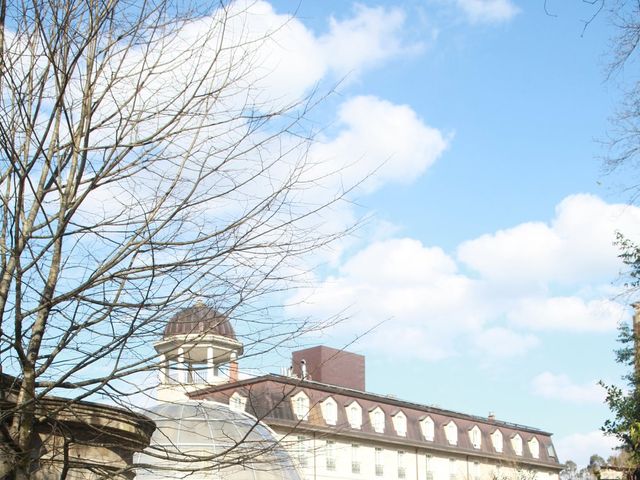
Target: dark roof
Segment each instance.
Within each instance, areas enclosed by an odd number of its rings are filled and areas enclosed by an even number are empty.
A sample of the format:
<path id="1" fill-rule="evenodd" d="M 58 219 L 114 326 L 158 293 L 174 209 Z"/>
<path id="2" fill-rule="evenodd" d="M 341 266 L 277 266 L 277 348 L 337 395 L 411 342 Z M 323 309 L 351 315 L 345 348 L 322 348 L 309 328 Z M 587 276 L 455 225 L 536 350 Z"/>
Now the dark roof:
<path id="1" fill-rule="evenodd" d="M 276 383 L 302 389 L 309 388 L 331 394 L 338 394 L 357 401 L 364 408 L 363 400 L 369 400 L 375 402 L 397 407 L 401 409 L 408 408 L 422 411 L 425 417 L 433 413 L 447 416 L 453 419 L 465 419 L 477 422 L 482 422 L 499 427 L 506 427 L 511 429 L 549 436 L 553 434 L 535 427 L 472 415 L 428 405 L 420 404 L 388 396 L 312 381 L 274 374 L 267 374 L 261 376 L 240 380 L 239 382 L 208 386 L 193 393 L 193 397 L 204 398 L 207 394 L 241 387 L 252 388 L 251 385 L 272 381 Z M 285 391 L 284 385 L 280 391 Z M 286 391 L 292 392 L 291 388 Z M 374 404 L 371 409 L 375 408 Z"/>
<path id="2" fill-rule="evenodd" d="M 500 462 L 505 460 L 543 466 L 556 469 L 560 468 L 557 457 L 549 455 L 548 447 L 553 445 L 549 433 L 541 430 L 507 422 L 469 415 L 364 392 L 308 381 L 275 375 L 268 375 L 234 383 L 211 387 L 192 393 L 195 398 L 206 398 L 224 403 L 236 391 L 247 398 L 247 411 L 271 426 L 280 425 L 284 428 L 317 430 L 329 434 L 338 430 L 339 434 L 456 453 L 493 458 Z M 301 421 L 294 415 L 290 398 L 302 390 L 309 398 L 311 408 L 308 421 Z M 336 426 L 326 425 L 320 410 L 320 403 L 330 396 L 338 403 L 338 420 Z M 363 410 L 363 422 L 360 429 L 352 429 L 349 425 L 345 408 L 356 400 Z M 385 414 L 385 433 L 376 433 L 370 423 L 368 412 L 379 406 Z M 397 436 L 391 418 L 400 411 L 407 417 L 407 431 L 405 437 Z M 435 437 L 433 441 L 425 441 L 420 428 L 420 421 L 430 416 L 435 425 Z M 453 420 L 458 428 L 458 444 L 454 446 L 449 445 L 444 434 L 443 426 Z M 503 452 L 496 452 L 489 436 L 497 429 L 501 429 L 504 441 Z M 481 449 L 474 448 L 467 433 L 476 425 L 480 428 L 482 439 Z M 510 441 L 518 433 L 523 441 L 523 455 L 516 455 Z M 535 437 L 540 445 L 539 459 L 534 458 L 528 447 L 528 442 Z"/>
<path id="3" fill-rule="evenodd" d="M 163 339 L 175 335 L 187 335 L 192 334 L 207 335 L 209 334 L 221 336 L 236 340 L 235 333 L 227 317 L 214 309 L 202 303 L 199 303 L 194 306 L 185 309 L 176 314 L 167 324 L 164 330 Z"/>

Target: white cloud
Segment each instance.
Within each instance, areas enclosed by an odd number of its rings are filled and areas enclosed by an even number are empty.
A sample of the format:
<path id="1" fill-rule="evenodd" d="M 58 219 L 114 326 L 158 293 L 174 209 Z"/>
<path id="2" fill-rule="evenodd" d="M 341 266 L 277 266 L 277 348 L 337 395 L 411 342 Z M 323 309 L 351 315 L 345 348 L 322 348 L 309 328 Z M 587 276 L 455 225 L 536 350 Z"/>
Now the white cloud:
<path id="1" fill-rule="evenodd" d="M 126 68 L 134 72 L 144 67 L 144 53 L 151 58 L 162 58 L 161 68 L 146 80 L 133 105 L 145 120 L 130 134 L 144 136 L 170 119 L 174 130 L 184 127 L 180 136 L 167 142 L 165 147 L 188 159 L 189 167 L 182 169 L 186 178 L 214 166 L 221 175 L 215 175 L 215 189 L 234 191 L 215 201 L 215 208 L 201 207 L 205 211 L 232 222 L 255 204 L 256 199 L 266 198 L 281 186 L 295 180 L 287 201 L 300 212 L 306 206 L 311 210 L 332 200 L 361 180 L 387 160 L 391 166 L 382 169 L 366 183 L 370 191 L 388 181 L 411 180 L 421 173 L 440 155 L 445 143 L 439 131 L 425 125 L 409 107 L 393 105 L 373 97 L 359 97 L 345 102 L 340 109 L 337 122 L 343 129 L 320 145 L 306 158 L 308 144 L 295 135 L 283 134 L 269 140 L 279 116 L 262 130 L 255 131 L 255 122 L 246 121 L 247 109 L 274 113 L 298 100 L 330 75 L 342 76 L 350 72 L 358 73 L 378 65 L 407 48 L 403 39 L 404 15 L 400 9 L 357 7 L 346 18 L 331 19 L 327 33 L 317 34 L 291 15 L 279 13 L 266 1 L 237 0 L 225 11 L 225 31 L 220 31 L 222 8 L 214 14 L 182 25 L 167 40 L 159 40 L 150 53 L 134 49 L 126 57 Z M 140 205 L 140 188 L 117 184 L 94 191 L 82 207 L 87 215 L 126 212 L 130 205 Z M 310 232 L 319 223 L 330 235 L 355 222 L 352 206 L 336 203 L 321 223 L 316 215 L 308 219 Z M 211 102 L 189 106 L 201 115 L 185 115 L 181 122 L 173 121 L 175 96 L 202 80 L 202 92 L 194 98 L 211 98 Z M 158 167 L 157 178 L 144 171 L 134 180 L 136 184 L 148 186 L 151 193 L 162 190 L 156 182 L 172 183 L 174 176 L 170 172 L 180 169 L 180 162 Z M 117 84 L 114 102 L 133 97 L 136 75 Z M 115 138 L 120 116 L 116 115 L 113 122 L 94 134 L 110 141 Z M 376 148 L 372 151 L 362 146 L 366 141 Z M 216 57 L 215 68 L 210 72 L 210 60 Z M 114 105 L 109 105 L 101 111 L 105 116 Z M 294 208 L 279 210 L 286 217 Z M 204 192 L 212 186 L 209 181 L 203 183 Z M 193 126 L 194 118 L 206 126 Z M 129 106 L 118 107 L 127 113 Z M 389 131 L 379 130 L 381 124 Z"/>
<path id="2" fill-rule="evenodd" d="M 613 244 L 616 230 L 624 232 L 632 238 L 640 237 L 640 209 L 632 206 L 606 203 L 595 195 L 580 194 L 567 197 L 556 208 L 555 218 L 549 223 L 537 222 L 525 223 L 462 243 L 458 249 L 458 259 L 488 280 L 509 285 L 519 284 L 533 286 L 553 283 L 565 285 L 583 285 L 596 282 L 607 283 L 616 277 L 620 267 L 617 247 Z"/>
<path id="3" fill-rule="evenodd" d="M 527 327 L 533 330 L 559 330 L 582 331 L 609 331 L 614 330 L 619 322 L 628 316 L 624 306 L 609 300 L 603 299 L 586 301 L 580 297 L 526 298 L 518 301 L 514 307 L 507 314 L 510 321 L 522 327 Z"/>
<path id="4" fill-rule="evenodd" d="M 512 19 L 521 10 L 510 0 L 457 0 L 457 5 L 465 14 L 471 23 L 498 23 L 507 21 Z"/>
<path id="5" fill-rule="evenodd" d="M 355 334 L 359 334 L 383 322 L 375 331 L 362 340 L 374 348 L 431 360 L 442 358 L 455 354 L 454 338 L 463 330 L 476 330 L 481 317 L 475 308 L 466 308 L 467 303 L 473 304 L 473 289 L 471 280 L 457 273 L 455 262 L 440 249 L 424 246 L 418 241 L 410 239 L 393 239 L 375 242 L 356 254 L 340 268 L 338 274 L 323 281 L 309 298 L 298 297 L 295 301 L 294 311 L 299 314 L 313 314 L 319 318 L 344 309 L 349 311 L 352 318 L 341 328 Z M 397 346 L 401 337 L 404 346 L 399 353 Z"/>
<path id="6" fill-rule="evenodd" d="M 329 32 L 318 39 L 319 44 L 323 50 L 323 54 L 329 68 L 339 75 L 358 74 L 361 70 L 379 65 L 383 60 L 412 48 L 403 44 L 400 34 L 404 26 L 405 18 L 404 12 L 398 8 L 369 7 L 357 4 L 354 8 L 354 16 L 343 20 L 331 18 Z"/>
<path id="7" fill-rule="evenodd" d="M 233 3 L 241 14 L 233 13 L 234 23 L 230 26 L 248 37 L 248 44 L 256 51 L 255 60 L 251 61 L 252 88 L 257 85 L 269 91 L 269 98 L 297 99 L 330 73 L 340 80 L 343 76 L 356 77 L 365 70 L 379 66 L 386 60 L 403 52 L 414 50 L 415 46 L 405 42 L 403 38 L 405 14 L 400 8 L 368 7 L 360 4 L 354 8 L 351 16 L 339 19 L 329 18 L 329 31 L 318 36 L 294 16 L 279 13 L 267 2 L 250 0 Z"/>
<path id="8" fill-rule="evenodd" d="M 521 334 L 502 327 L 494 327 L 481 332 L 476 335 L 473 340 L 475 345 L 485 357 L 491 357 L 491 359 L 517 356 L 526 354 L 530 350 L 540 344 L 539 339 L 533 335 L 529 334 Z"/>
<path id="9" fill-rule="evenodd" d="M 606 436 L 600 431 L 592 431 L 584 433 L 574 433 L 558 439 L 554 441 L 555 446 L 561 462 L 565 462 L 571 460 L 580 466 L 586 466 L 589 462 L 590 455 L 597 454 L 606 459 L 608 456 L 619 453 L 614 450 L 618 445 L 618 441 L 612 437 Z"/>
<path id="10" fill-rule="evenodd" d="M 546 371 L 533 378 L 531 383 L 532 391 L 537 395 L 545 398 L 579 404 L 591 403 L 602 404 L 605 398 L 605 392 L 603 388 L 598 385 L 596 381 L 584 384 L 575 384 L 566 374 L 556 374 Z"/>
<path id="11" fill-rule="evenodd" d="M 332 275 L 317 282 L 315 291 L 308 298 L 298 297 L 297 313 L 323 318 L 337 311 L 346 310 L 352 318 L 336 330 L 355 336 L 382 322 L 378 329 L 363 340 L 372 348 L 387 351 L 393 355 L 417 356 L 429 360 L 445 358 L 467 350 L 488 360 L 502 359 L 525 354 L 543 342 L 543 332 L 567 331 L 586 333 L 611 331 L 629 314 L 625 306 L 608 299 L 612 294 L 611 288 L 602 288 L 602 280 L 614 278 L 619 266 L 616 249 L 610 242 L 616 228 L 633 232 L 639 228 L 633 223 L 640 219 L 638 208 L 607 204 L 597 197 L 586 195 L 576 195 L 565 198 L 557 207 L 555 218 L 548 223 L 527 223 L 465 242 L 458 248 L 458 260 L 437 247 L 409 238 L 376 239 L 349 257 L 337 263 Z M 546 376 L 537 380 L 538 391 L 550 394 L 552 386 L 563 396 L 558 383 L 540 383 L 552 377 Z M 387 340 L 402 337 L 408 348 L 398 349 Z M 478 274 L 468 275 L 461 266 L 472 266 Z"/>
<path id="12" fill-rule="evenodd" d="M 312 158 L 327 171 L 340 170 L 340 176 L 346 185 L 351 185 L 368 176 L 361 187 L 366 192 L 372 192 L 385 183 L 408 183 L 419 176 L 438 159 L 447 146 L 447 141 L 440 131 L 427 125 L 408 105 L 396 105 L 373 96 L 359 96 L 347 101 L 340 107 L 338 115 L 338 125 L 344 127 L 337 136 L 315 145 L 312 151 Z"/>

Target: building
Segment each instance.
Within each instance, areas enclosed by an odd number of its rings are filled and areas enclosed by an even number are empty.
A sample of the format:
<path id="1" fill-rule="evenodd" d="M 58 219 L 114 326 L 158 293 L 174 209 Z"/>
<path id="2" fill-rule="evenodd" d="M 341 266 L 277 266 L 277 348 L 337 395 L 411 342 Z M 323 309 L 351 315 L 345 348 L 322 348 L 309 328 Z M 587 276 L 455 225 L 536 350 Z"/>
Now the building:
<path id="1" fill-rule="evenodd" d="M 148 447 L 155 425 L 149 418 L 117 407 L 84 401 L 71 401 L 65 398 L 47 396 L 38 399 L 36 411 L 36 434 L 30 455 L 38 461 L 33 463 L 30 478 L 34 480 L 66 479 L 71 480 L 94 480 L 101 479 L 130 480 L 136 477 L 132 467 L 133 455 Z M 17 455 L 8 436 L 16 401 L 15 378 L 5 374 L 0 374 L 0 391 L 5 395 L 0 397 L 0 478 L 13 478 L 12 470 Z"/>
<path id="2" fill-rule="evenodd" d="M 322 346 L 294 352 L 292 368 L 283 375 L 271 374 L 239 380 L 237 360 L 243 351 L 228 320 L 201 303 L 184 311 L 170 320 L 156 349 L 164 358 L 159 397 L 168 402 L 179 402 L 187 399 L 208 400 L 228 405 L 232 410 L 247 413 L 272 429 L 293 458 L 302 478 L 308 480 L 350 479 L 491 480 L 558 480 L 558 473 L 563 467 L 559 462 L 549 433 L 533 428 L 497 420 L 493 415 L 478 417 L 367 392 L 365 382 L 365 358 L 359 355 Z"/>
<path id="3" fill-rule="evenodd" d="M 151 440 L 151 445 L 135 458 L 136 470 L 136 480 L 173 480 L 178 479 L 201 480 L 301 480 L 290 456 L 276 438 L 276 434 L 263 424 L 256 423 L 255 418 L 244 412 L 233 410 L 225 404 L 203 400 L 182 400 L 177 402 L 167 402 L 159 404 L 147 413 L 157 427 Z"/>

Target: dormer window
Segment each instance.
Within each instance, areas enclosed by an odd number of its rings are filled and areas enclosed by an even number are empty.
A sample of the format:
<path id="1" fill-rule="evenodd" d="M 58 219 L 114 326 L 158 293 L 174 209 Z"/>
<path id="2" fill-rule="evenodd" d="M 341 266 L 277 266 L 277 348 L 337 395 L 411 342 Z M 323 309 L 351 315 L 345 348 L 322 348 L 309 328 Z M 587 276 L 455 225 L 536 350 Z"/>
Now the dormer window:
<path id="1" fill-rule="evenodd" d="M 536 437 L 533 437 L 528 443 L 530 452 L 533 458 L 539 459 L 539 443 Z"/>
<path id="2" fill-rule="evenodd" d="M 377 433 L 384 433 L 385 421 L 385 415 L 380 407 L 376 407 L 375 409 L 370 412 L 370 420 L 373 430 Z"/>
<path id="3" fill-rule="evenodd" d="M 451 421 L 444 426 L 445 436 L 447 440 L 450 445 L 457 445 L 458 439 L 458 428 L 455 422 Z"/>
<path id="4" fill-rule="evenodd" d="M 550 457 L 555 458 L 557 457 L 555 449 L 553 445 L 554 444 L 548 444 L 547 447 L 547 452 L 549 456 Z"/>
<path id="5" fill-rule="evenodd" d="M 433 441 L 435 436 L 435 425 L 433 419 L 430 417 L 425 417 L 420 423 L 421 431 L 423 436 L 425 440 L 429 441 Z"/>
<path id="6" fill-rule="evenodd" d="M 522 438 L 519 434 L 515 434 L 512 438 L 511 441 L 512 447 L 516 455 L 521 456 L 522 456 L 523 452 L 523 447 Z"/>
<path id="7" fill-rule="evenodd" d="M 503 451 L 503 436 L 500 430 L 498 429 L 491 434 L 491 440 L 494 448 L 497 453 L 502 453 Z"/>
<path id="8" fill-rule="evenodd" d="M 472 446 L 476 449 L 480 449 L 481 447 L 481 432 L 478 426 L 476 425 L 469 431 L 469 435 Z"/>
<path id="9" fill-rule="evenodd" d="M 349 424 L 351 428 L 357 429 L 361 429 L 362 423 L 362 409 L 360 405 L 355 401 L 348 405 L 346 410 Z"/>
<path id="10" fill-rule="evenodd" d="M 322 412 L 326 425 L 336 425 L 338 412 L 337 411 L 337 403 L 331 396 L 322 402 L 321 407 Z"/>
<path id="11" fill-rule="evenodd" d="M 407 420 L 405 415 L 403 412 L 399 412 L 392 417 L 394 428 L 396 432 L 399 436 L 405 437 L 407 432 Z"/>
<path id="12" fill-rule="evenodd" d="M 247 399 L 241 395 L 237 392 L 234 392 L 231 396 L 229 400 L 229 406 L 231 410 L 238 411 L 245 411 L 246 403 Z"/>
<path id="13" fill-rule="evenodd" d="M 309 397 L 303 392 L 299 392 L 291 398 L 294 414 L 298 420 L 308 420 L 309 408 Z"/>

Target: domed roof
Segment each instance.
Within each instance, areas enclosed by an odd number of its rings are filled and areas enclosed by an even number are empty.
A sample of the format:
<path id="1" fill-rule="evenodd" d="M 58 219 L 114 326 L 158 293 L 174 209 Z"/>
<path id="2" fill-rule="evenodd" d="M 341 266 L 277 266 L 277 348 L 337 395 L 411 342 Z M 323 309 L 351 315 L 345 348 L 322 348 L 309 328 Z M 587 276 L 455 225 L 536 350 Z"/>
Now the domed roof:
<path id="1" fill-rule="evenodd" d="M 185 309 L 176 314 L 166 325 L 163 336 L 165 338 L 176 335 L 199 334 L 197 335 L 210 334 L 222 336 L 236 340 L 235 333 L 227 317 L 223 315 L 211 307 L 199 302 L 194 306 Z"/>
<path id="2" fill-rule="evenodd" d="M 136 464 L 141 465 L 136 474 L 136 479 L 187 478 L 191 480 L 301 480 L 289 456 L 270 430 L 248 414 L 231 410 L 228 405 L 209 401 L 186 400 L 178 403 L 168 403 L 159 405 L 144 413 L 156 423 L 157 428 L 153 435 L 150 447 L 136 457 Z"/>

